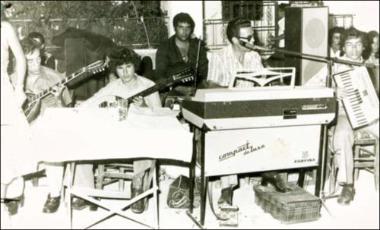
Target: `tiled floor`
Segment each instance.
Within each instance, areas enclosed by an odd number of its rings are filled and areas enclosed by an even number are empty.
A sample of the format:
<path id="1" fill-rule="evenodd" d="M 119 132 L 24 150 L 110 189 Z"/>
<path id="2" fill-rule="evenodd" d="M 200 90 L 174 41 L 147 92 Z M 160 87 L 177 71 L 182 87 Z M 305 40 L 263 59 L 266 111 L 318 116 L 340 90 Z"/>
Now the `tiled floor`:
<path id="1" fill-rule="evenodd" d="M 317 221 L 295 224 L 283 224 L 264 211 L 254 203 L 254 193 L 252 188 L 252 184 L 245 183 L 245 180 L 241 180 L 240 188 L 234 191 L 234 203 L 240 206 L 239 215 L 239 228 L 282 228 L 293 229 L 316 228 L 379 228 L 379 193 L 375 191 L 374 186 L 373 175 L 363 170 L 356 185 L 356 193 L 355 200 L 348 206 L 341 206 L 336 202 L 336 198 L 327 200 L 325 204 L 327 206 L 321 208 L 321 218 Z M 25 205 L 19 211 L 17 215 L 9 218 L 2 209 L 2 215 L 1 228 L 32 228 L 36 229 L 59 228 L 66 228 L 70 227 L 66 213 L 65 205 L 61 204 L 57 213 L 53 214 L 43 214 L 41 210 L 46 197 L 47 189 L 42 180 L 41 186 L 35 188 L 28 182 L 26 186 L 25 196 L 26 194 Z M 169 184 L 173 181 L 169 179 L 162 181 L 160 185 L 160 227 L 176 229 L 181 228 L 198 228 L 186 214 L 186 210 L 180 209 L 170 209 L 166 204 L 166 200 Z M 74 217 L 73 228 L 82 228 L 106 213 L 103 209 L 99 209 L 95 212 L 91 212 L 88 208 L 81 211 L 74 211 L 73 217 Z M 115 216 L 93 227 L 98 229 L 117 228 L 124 229 L 147 228 L 118 216 Z M 206 215 L 206 223 L 208 228 L 220 228 L 218 222 L 207 206 Z M 146 221 L 152 221 L 153 214 L 153 210 L 151 207 L 146 213 L 137 216 Z M 114 201 L 109 201 L 116 205 L 120 205 L 120 202 Z M 150 199 L 150 208 L 152 203 L 152 199 Z M 130 211 L 126 213 L 133 215 Z M 329 209 L 329 214 L 325 207 Z"/>

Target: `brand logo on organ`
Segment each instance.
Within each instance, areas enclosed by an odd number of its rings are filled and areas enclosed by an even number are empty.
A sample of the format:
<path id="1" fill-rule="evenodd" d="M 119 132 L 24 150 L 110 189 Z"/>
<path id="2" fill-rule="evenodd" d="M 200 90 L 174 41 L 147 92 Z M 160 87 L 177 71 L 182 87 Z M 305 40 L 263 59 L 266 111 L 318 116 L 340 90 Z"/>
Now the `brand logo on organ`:
<path id="1" fill-rule="evenodd" d="M 221 161 L 235 157 L 238 155 L 246 155 L 254 152 L 264 148 L 265 146 L 264 144 L 260 144 L 255 146 L 253 145 L 248 141 L 244 144 L 239 146 L 235 149 L 231 151 L 219 155 L 219 161 Z"/>

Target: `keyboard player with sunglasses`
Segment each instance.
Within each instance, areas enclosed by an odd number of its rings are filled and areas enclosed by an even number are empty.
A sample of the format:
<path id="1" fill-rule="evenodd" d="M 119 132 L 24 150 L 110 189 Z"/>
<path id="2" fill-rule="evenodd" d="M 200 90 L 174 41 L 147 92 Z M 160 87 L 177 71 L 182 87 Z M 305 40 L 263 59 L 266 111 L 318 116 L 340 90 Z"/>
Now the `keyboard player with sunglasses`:
<path id="1" fill-rule="evenodd" d="M 337 100 L 339 101 L 339 105 L 337 123 L 333 134 L 332 143 L 333 149 L 338 156 L 340 156 L 339 162 L 338 181 L 342 188 L 341 194 L 338 198 L 338 203 L 345 205 L 347 205 L 354 199 L 355 191 L 353 184 L 353 165 L 354 167 L 353 155 L 354 131 L 351 127 L 346 113 L 343 107 L 342 99 L 349 96 L 343 88 L 337 88 Z M 352 27 L 344 31 L 342 40 L 343 44 L 342 51 L 345 53 L 341 59 L 349 61 L 363 63 L 364 61 L 362 55 L 365 45 L 365 34 Z M 305 84 L 307 85 L 326 86 L 326 82 L 328 77 L 327 67 L 322 69 Z M 379 123 L 378 120 L 360 129 L 360 131 L 366 131 L 376 138 L 379 139 Z M 355 66 L 350 66 L 343 64 L 335 64 L 332 69 L 332 74 L 340 73 L 351 68 L 355 68 Z M 333 87 L 336 87 L 333 80 Z M 380 108 L 373 108 L 378 110 Z"/>
<path id="2" fill-rule="evenodd" d="M 261 55 L 246 46 L 253 46 L 254 40 L 254 32 L 251 26 L 251 22 L 245 19 L 237 18 L 228 23 L 226 31 L 229 45 L 220 50 L 213 52 L 209 60 L 208 83 L 208 87 L 211 88 L 228 87 L 233 80 L 237 72 L 246 71 L 253 72 L 265 70 L 260 56 Z M 227 206 L 232 206 L 233 189 L 238 185 L 238 179 L 237 175 L 221 176 L 221 182 L 222 188 L 221 195 L 218 201 L 219 208 Z M 268 172 L 260 174 L 264 180 L 271 183 L 280 191 L 287 191 L 286 183 L 280 175 L 275 172 Z M 255 87 L 254 83 L 252 82 L 241 80 L 236 80 L 235 87 L 242 88 Z"/>

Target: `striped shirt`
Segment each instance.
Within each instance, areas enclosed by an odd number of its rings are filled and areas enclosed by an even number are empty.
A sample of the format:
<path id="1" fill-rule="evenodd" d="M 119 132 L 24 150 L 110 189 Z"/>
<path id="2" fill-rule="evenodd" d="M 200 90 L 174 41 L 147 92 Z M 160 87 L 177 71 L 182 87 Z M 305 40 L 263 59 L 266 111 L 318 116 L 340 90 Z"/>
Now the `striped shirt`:
<path id="1" fill-rule="evenodd" d="M 252 72 L 265 70 L 262 64 L 260 55 L 256 51 L 244 52 L 244 58 L 243 63 L 239 62 L 233 51 L 232 45 L 229 45 L 220 50 L 210 53 L 209 62 L 208 80 L 218 84 L 222 86 L 229 86 L 230 83 L 234 78 L 238 72 L 243 71 L 248 71 Z M 254 83 L 247 81 L 241 80 L 237 80 L 236 87 L 253 87 Z"/>

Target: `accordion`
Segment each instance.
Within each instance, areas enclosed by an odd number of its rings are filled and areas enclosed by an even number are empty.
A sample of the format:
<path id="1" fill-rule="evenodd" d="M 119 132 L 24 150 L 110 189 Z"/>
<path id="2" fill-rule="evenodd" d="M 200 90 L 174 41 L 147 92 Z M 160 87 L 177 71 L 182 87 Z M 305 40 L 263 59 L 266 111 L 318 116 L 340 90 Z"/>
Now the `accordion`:
<path id="1" fill-rule="evenodd" d="M 357 68 L 348 70 L 334 75 L 334 80 L 338 87 L 345 89 L 348 95 L 343 99 L 343 105 L 345 110 L 347 114 L 351 125 L 353 129 L 357 129 L 366 126 L 379 119 L 379 100 L 377 96 L 376 92 L 369 75 L 367 70 L 364 66 Z"/>

